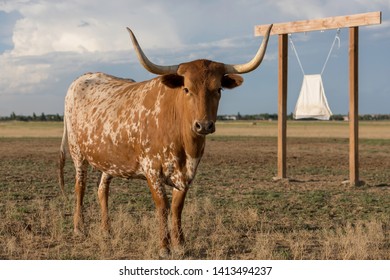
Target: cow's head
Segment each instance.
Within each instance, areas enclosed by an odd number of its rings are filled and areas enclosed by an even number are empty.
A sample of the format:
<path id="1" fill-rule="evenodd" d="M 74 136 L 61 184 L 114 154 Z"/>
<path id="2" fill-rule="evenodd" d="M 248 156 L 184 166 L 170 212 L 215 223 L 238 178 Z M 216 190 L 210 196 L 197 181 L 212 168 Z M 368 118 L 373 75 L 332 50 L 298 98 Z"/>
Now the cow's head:
<path id="1" fill-rule="evenodd" d="M 249 63 L 234 65 L 220 63 L 207 60 L 198 60 L 178 65 L 166 66 L 157 65 L 151 62 L 142 51 L 132 31 L 128 29 L 140 62 L 148 71 L 155 74 L 161 75 L 162 83 L 169 88 L 176 89 L 184 96 L 183 111 L 186 112 L 185 117 L 191 126 L 193 132 L 199 135 L 206 135 L 215 131 L 215 125 L 220 97 L 223 89 L 231 89 L 241 85 L 244 79 L 239 74 L 246 73 L 255 70 L 260 64 L 265 54 L 266 49 L 272 25 L 270 25 L 256 55 Z"/>

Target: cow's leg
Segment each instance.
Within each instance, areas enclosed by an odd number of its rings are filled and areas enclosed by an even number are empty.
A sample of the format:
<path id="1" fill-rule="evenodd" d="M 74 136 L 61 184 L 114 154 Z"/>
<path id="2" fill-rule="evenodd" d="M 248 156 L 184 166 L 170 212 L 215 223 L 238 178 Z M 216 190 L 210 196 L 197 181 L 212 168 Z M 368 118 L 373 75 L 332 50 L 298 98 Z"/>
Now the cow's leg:
<path id="1" fill-rule="evenodd" d="M 76 202 L 74 216 L 74 230 L 75 234 L 80 235 L 82 235 L 84 227 L 82 210 L 83 200 L 85 192 L 87 177 L 87 170 L 88 164 L 86 161 L 82 161 L 81 163 L 76 165 L 76 173 L 75 194 Z"/>
<path id="2" fill-rule="evenodd" d="M 98 196 L 101 209 L 101 219 L 102 217 L 101 223 L 101 227 L 103 231 L 108 232 L 109 230 L 108 208 L 108 203 L 109 187 L 110 181 L 111 183 L 112 176 L 109 175 L 105 173 L 102 173 L 99 185 L 98 192 Z"/>
<path id="3" fill-rule="evenodd" d="M 154 202 L 155 202 L 157 214 L 159 222 L 160 247 L 159 253 L 161 258 L 167 258 L 169 255 L 169 248 L 170 238 L 168 226 L 169 202 L 166 194 L 164 185 L 160 182 L 153 181 L 148 179 L 148 184 L 150 188 Z"/>
<path id="4" fill-rule="evenodd" d="M 187 189 L 181 191 L 174 189 L 173 188 L 172 199 L 171 209 L 172 215 L 172 244 L 179 252 L 183 250 L 184 240 L 184 236 L 181 225 L 181 216 L 187 191 Z"/>

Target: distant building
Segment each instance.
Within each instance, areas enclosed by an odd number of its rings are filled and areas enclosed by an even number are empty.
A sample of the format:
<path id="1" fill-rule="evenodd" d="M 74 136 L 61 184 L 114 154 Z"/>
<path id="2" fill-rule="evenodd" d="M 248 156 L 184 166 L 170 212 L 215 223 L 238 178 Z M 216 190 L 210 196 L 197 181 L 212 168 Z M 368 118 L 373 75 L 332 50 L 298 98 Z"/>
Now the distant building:
<path id="1" fill-rule="evenodd" d="M 237 120 L 237 116 L 235 115 L 226 115 L 221 117 L 223 118 L 221 119 L 226 120 Z"/>

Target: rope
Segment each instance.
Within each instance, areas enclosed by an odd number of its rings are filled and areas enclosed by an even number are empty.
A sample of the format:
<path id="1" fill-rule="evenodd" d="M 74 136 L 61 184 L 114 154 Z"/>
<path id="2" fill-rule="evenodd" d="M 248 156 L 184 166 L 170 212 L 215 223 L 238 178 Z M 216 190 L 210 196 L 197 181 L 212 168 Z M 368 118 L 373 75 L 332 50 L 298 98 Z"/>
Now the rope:
<path id="1" fill-rule="evenodd" d="M 325 69 L 332 52 L 335 45 L 336 41 L 338 41 L 338 48 L 340 48 L 340 37 L 339 37 L 341 29 L 339 28 L 336 33 L 335 37 L 330 49 L 327 57 L 321 71 L 321 75 L 322 75 Z M 289 39 L 291 46 L 291 47 L 294 52 L 303 75 L 305 75 L 305 73 L 303 67 L 296 49 L 292 39 L 292 35 L 290 33 L 289 35 Z"/>
<path id="2" fill-rule="evenodd" d="M 305 75 L 305 73 L 301 62 L 297 52 L 294 44 L 292 39 L 292 35 L 290 33 L 289 35 L 289 40 L 292 48 L 295 54 L 300 67 L 303 75 Z"/>
<path id="3" fill-rule="evenodd" d="M 329 51 L 328 55 L 321 71 L 321 75 L 322 75 L 324 71 L 329 59 L 332 52 L 335 44 L 337 40 L 338 42 L 338 48 L 340 48 L 340 38 L 339 36 L 340 32 L 340 28 L 338 28 L 338 29 L 335 36 L 333 43 Z"/>

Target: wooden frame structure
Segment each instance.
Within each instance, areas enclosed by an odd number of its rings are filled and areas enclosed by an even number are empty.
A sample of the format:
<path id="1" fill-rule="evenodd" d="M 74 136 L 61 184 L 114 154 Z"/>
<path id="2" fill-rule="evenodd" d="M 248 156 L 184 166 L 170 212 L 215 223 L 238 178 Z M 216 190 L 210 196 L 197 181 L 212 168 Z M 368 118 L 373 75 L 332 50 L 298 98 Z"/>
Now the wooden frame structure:
<path id="1" fill-rule="evenodd" d="M 279 69 L 278 76 L 278 172 L 277 179 L 283 179 L 287 178 L 287 166 L 286 162 L 287 144 L 287 102 L 288 80 L 288 34 L 302 32 L 325 30 L 343 28 L 349 28 L 349 126 L 349 181 L 350 185 L 355 186 L 360 184 L 359 177 L 359 151 L 358 146 L 359 142 L 358 119 L 358 48 L 359 26 L 381 24 L 381 11 L 368 13 L 318 19 L 274 24 L 270 35 L 279 35 L 278 60 L 278 65 Z M 255 27 L 255 36 L 263 36 L 268 25 L 259 25 Z"/>

